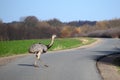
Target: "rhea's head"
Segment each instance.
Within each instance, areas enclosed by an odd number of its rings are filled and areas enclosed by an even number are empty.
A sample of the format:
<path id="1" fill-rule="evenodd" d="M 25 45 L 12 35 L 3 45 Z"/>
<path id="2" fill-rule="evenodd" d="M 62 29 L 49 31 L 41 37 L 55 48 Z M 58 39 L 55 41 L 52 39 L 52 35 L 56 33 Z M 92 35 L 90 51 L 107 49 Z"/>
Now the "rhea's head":
<path id="1" fill-rule="evenodd" d="M 54 33 L 52 36 L 52 40 L 53 39 L 56 37 L 57 37 Z"/>

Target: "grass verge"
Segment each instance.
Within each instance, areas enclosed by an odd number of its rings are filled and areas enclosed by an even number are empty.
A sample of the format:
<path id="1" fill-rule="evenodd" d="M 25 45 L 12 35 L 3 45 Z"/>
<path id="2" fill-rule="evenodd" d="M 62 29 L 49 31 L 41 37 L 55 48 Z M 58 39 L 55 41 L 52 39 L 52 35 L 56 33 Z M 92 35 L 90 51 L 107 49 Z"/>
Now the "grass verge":
<path id="1" fill-rule="evenodd" d="M 28 52 L 27 51 L 30 45 L 34 44 L 35 43 L 39 43 L 40 42 L 44 44 L 49 44 L 50 40 L 48 39 L 35 39 L 33 40 L 21 40 L 7 41 L 0 41 L 0 57 L 8 56 L 20 54 L 24 54 Z M 50 50 L 51 51 L 56 50 L 60 50 L 73 48 L 89 44 L 95 41 L 95 39 L 91 38 L 57 38 L 59 39 L 55 39 L 55 43 L 54 44 Z"/>

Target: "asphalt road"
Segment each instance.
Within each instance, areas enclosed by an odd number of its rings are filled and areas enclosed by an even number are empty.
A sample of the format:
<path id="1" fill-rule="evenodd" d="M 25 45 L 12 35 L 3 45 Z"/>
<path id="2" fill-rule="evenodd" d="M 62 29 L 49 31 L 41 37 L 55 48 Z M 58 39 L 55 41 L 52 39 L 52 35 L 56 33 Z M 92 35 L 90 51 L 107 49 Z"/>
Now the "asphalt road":
<path id="1" fill-rule="evenodd" d="M 102 79 L 97 69 L 96 64 L 96 59 L 101 56 L 113 53 L 114 52 L 118 52 L 116 51 L 120 50 L 120 40 L 118 39 L 101 39 L 103 40 L 99 43 L 97 45 L 86 48 L 82 48 L 70 50 L 64 51 L 48 52 L 48 54 L 45 54 L 41 55 L 41 60 L 40 67 L 38 68 L 34 68 L 32 64 L 34 63 L 34 57 L 33 55 L 29 55 L 25 57 L 17 59 L 16 60 L 12 62 L 7 64 L 7 65 L 0 67 L 0 80 L 102 80 Z M 45 67 L 44 64 L 48 65 L 48 67 Z"/>

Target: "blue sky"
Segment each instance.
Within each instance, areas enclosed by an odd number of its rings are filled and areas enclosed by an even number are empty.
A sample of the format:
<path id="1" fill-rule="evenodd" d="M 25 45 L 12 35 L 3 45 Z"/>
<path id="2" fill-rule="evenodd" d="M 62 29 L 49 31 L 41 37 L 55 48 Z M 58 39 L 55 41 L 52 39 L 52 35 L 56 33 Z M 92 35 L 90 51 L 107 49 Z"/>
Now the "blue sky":
<path id="1" fill-rule="evenodd" d="M 51 19 L 56 18 L 63 22 L 67 22 L 77 20 L 88 20 L 93 21 L 98 20 L 96 21 L 107 20 L 116 18 L 120 18 L 120 0 L 0 0 L 0 19 L 4 22 L 6 22 L 19 21 L 21 17 L 31 16 L 35 16 L 40 20 L 47 20 Z"/>

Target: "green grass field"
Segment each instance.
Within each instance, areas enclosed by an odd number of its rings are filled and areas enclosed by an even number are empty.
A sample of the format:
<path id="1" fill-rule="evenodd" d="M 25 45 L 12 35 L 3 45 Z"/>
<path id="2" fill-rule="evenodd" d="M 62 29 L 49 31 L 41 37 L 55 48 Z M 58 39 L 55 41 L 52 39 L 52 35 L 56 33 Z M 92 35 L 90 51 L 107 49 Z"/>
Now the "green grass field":
<path id="1" fill-rule="evenodd" d="M 9 56 L 13 55 L 22 54 L 28 53 L 28 51 L 27 53 L 28 49 L 30 46 L 31 45 L 35 43 L 40 43 L 38 42 L 45 44 L 49 44 L 50 40 L 48 39 L 36 39 L 34 40 L 21 40 L 7 41 L 0 41 L 0 57 Z M 72 48 L 78 47 L 84 45 L 89 44 L 95 41 L 95 39 L 89 38 L 85 38 L 87 41 L 88 42 L 83 43 L 82 39 L 84 38 L 59 38 L 61 39 L 55 39 L 55 40 L 54 44 L 50 50 L 50 51 L 55 50 L 60 50 Z"/>

